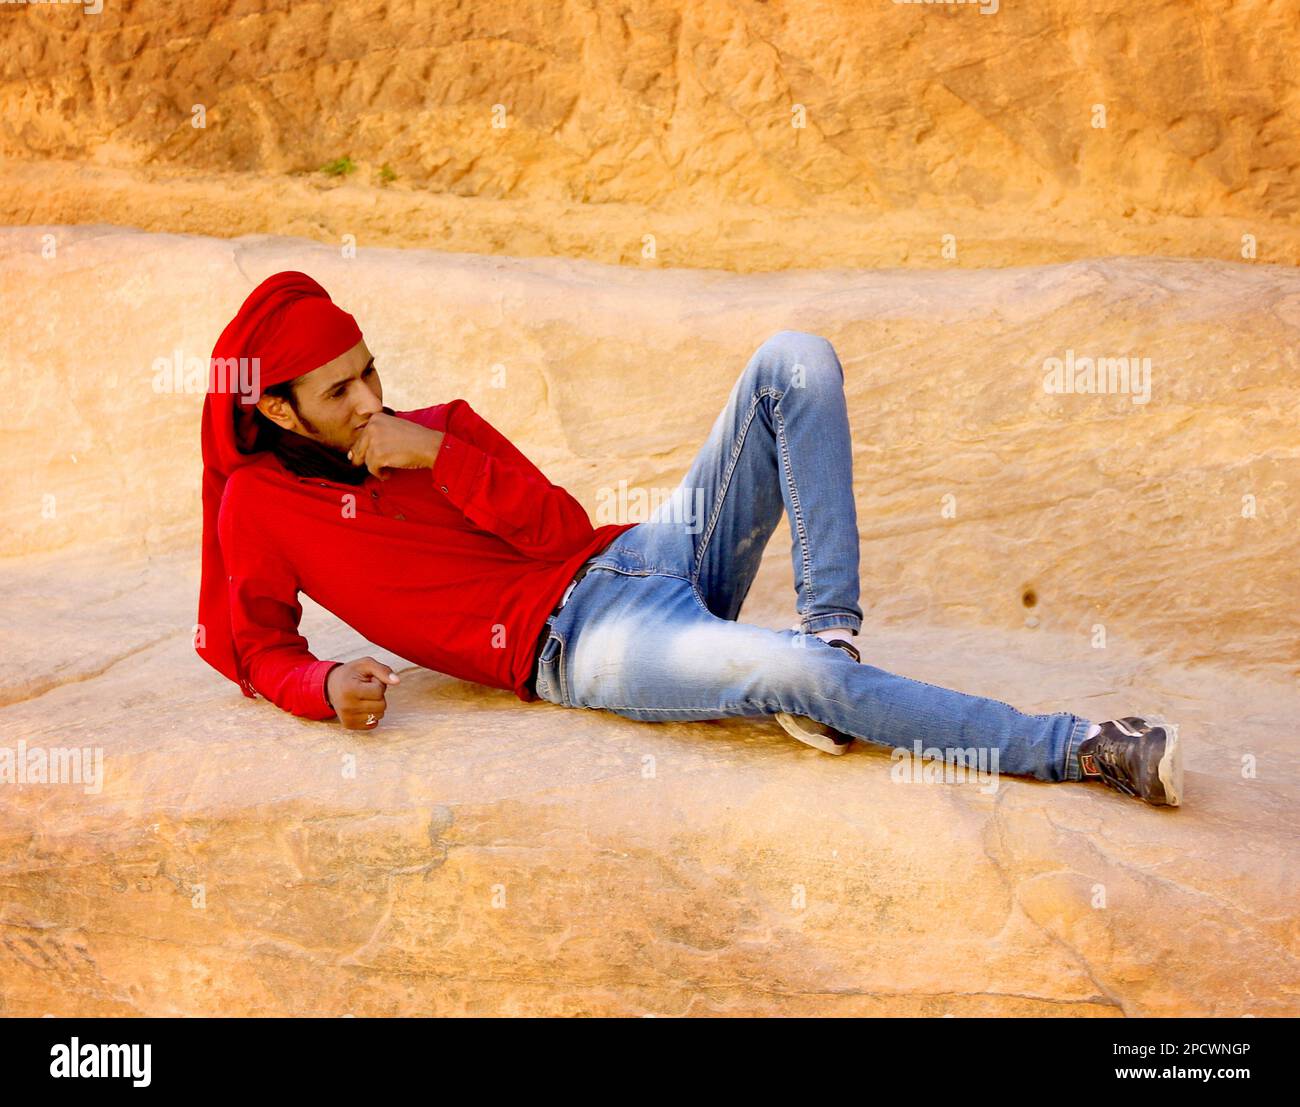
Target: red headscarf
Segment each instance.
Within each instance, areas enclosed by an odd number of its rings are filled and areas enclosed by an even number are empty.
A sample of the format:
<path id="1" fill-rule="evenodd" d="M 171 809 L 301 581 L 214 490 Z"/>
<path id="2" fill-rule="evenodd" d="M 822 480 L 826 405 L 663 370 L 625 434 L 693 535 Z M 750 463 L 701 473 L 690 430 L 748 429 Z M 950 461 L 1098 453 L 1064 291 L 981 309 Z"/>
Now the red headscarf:
<path id="1" fill-rule="evenodd" d="M 218 537 L 218 515 L 227 479 L 234 471 L 261 455 L 241 452 L 252 445 L 256 429 L 253 418 L 256 401 L 267 386 L 291 380 L 335 359 L 359 343 L 363 336 L 353 316 L 336 307 L 323 287 L 303 272 L 287 271 L 270 276 L 253 290 L 218 339 L 212 353 L 209 385 L 204 404 L 201 437 L 204 468 L 202 488 L 203 516 L 202 572 L 195 646 L 201 658 L 239 685 L 249 698 L 255 695 L 234 648 L 228 599 L 228 578 Z"/>

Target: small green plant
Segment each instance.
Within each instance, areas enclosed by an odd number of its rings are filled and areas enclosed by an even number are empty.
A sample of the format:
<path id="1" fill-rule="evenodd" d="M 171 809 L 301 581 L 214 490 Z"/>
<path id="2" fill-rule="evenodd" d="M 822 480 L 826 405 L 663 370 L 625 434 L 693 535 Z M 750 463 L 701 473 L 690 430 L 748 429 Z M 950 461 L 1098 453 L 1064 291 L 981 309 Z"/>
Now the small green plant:
<path id="1" fill-rule="evenodd" d="M 330 176 L 338 177 L 346 175 L 355 171 L 357 167 L 349 156 L 343 156 L 322 166 L 320 171 Z"/>
<path id="2" fill-rule="evenodd" d="M 396 179 L 397 175 L 393 169 L 385 162 L 381 167 L 378 175 L 381 182 L 385 184 L 390 183 Z"/>

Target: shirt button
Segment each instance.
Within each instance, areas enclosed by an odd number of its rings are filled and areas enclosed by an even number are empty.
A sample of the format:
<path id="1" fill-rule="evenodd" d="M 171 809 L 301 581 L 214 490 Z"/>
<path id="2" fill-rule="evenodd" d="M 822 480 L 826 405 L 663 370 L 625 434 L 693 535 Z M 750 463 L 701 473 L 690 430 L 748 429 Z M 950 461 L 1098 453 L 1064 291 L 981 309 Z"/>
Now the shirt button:
<path id="1" fill-rule="evenodd" d="M 371 490 L 371 492 L 372 498 L 376 498 L 377 500 L 379 493 L 375 490 Z"/>
<path id="2" fill-rule="evenodd" d="M 445 492 L 446 494 L 448 490 L 446 486 L 441 486 L 441 491 Z"/>
<path id="3" fill-rule="evenodd" d="M 405 517 L 402 513 L 395 514 L 395 519 L 399 521 L 405 521 Z"/>

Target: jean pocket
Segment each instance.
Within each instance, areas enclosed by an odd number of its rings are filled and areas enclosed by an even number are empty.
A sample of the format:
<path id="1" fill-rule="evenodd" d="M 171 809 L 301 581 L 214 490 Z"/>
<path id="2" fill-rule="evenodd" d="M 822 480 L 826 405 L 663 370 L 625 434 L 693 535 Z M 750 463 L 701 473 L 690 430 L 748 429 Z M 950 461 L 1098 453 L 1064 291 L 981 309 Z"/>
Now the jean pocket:
<path id="1" fill-rule="evenodd" d="M 564 640 L 559 634 L 552 632 L 548 637 L 538 657 L 536 690 L 538 697 L 559 705 L 564 705 L 562 670 L 564 647 Z"/>

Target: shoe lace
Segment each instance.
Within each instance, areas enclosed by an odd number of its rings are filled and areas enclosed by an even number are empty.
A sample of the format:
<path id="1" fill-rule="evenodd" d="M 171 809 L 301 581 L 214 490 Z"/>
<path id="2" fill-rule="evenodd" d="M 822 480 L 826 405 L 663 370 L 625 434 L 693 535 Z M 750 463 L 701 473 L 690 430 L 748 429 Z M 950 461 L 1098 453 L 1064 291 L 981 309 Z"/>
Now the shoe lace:
<path id="1" fill-rule="evenodd" d="M 1095 758 L 1103 779 L 1107 784 L 1124 793 L 1133 796 L 1139 796 L 1139 790 L 1134 786 L 1125 755 L 1131 752 L 1133 740 L 1127 736 L 1111 734 L 1104 731 L 1095 737 L 1095 745 L 1091 752 Z"/>

